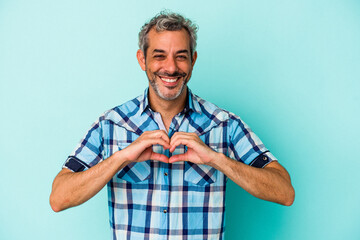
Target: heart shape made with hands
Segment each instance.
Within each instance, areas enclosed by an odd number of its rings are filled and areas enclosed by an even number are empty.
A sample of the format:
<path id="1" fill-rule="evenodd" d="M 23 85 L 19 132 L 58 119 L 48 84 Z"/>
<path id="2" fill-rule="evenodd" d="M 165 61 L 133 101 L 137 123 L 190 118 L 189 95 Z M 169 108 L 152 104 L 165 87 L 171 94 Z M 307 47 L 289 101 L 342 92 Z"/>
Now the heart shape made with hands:
<path id="1" fill-rule="evenodd" d="M 182 145 L 187 147 L 187 149 L 184 153 L 172 155 L 170 158 L 163 154 L 153 152 L 151 146 L 151 157 L 148 159 L 156 160 L 168 163 L 172 163 L 182 161 L 189 161 L 198 164 L 208 164 L 213 159 L 216 152 L 207 146 L 199 137 L 196 133 L 180 132 L 176 132 L 170 139 L 164 131 L 159 132 L 155 132 L 156 136 L 150 136 L 153 137 L 149 142 L 152 146 L 157 145 L 161 145 L 165 149 L 169 149 L 170 152 L 173 153 L 177 147 Z"/>
<path id="2" fill-rule="evenodd" d="M 182 161 L 188 161 L 197 164 L 205 164 L 207 165 L 217 158 L 218 153 L 214 151 L 203 142 L 196 133 L 180 132 L 175 132 L 170 139 L 165 131 L 162 130 L 146 131 L 138 137 L 134 142 L 124 149 L 126 158 L 131 162 L 140 162 L 148 160 L 160 161 L 166 163 L 172 163 Z M 153 151 L 153 146 L 160 145 L 165 149 L 169 149 L 172 154 L 178 146 L 183 145 L 187 147 L 187 151 L 183 153 L 174 155 L 169 158 L 168 156 Z"/>

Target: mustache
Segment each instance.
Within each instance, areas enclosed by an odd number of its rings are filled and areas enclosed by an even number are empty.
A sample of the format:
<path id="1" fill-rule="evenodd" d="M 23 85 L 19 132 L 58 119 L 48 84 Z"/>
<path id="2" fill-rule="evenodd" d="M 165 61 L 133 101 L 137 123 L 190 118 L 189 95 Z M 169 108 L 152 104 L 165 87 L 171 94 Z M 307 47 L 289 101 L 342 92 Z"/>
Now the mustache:
<path id="1" fill-rule="evenodd" d="M 160 77 L 160 76 L 167 77 L 185 77 L 186 75 L 187 74 L 183 73 L 177 71 L 172 73 L 164 72 L 154 72 L 154 74 Z"/>

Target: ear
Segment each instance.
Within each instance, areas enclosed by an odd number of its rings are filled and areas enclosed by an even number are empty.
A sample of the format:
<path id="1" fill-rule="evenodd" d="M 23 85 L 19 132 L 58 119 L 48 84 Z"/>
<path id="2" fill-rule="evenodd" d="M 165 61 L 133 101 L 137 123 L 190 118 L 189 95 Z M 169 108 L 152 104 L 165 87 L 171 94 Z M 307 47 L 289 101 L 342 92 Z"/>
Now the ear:
<path id="1" fill-rule="evenodd" d="M 137 56 L 136 54 L 138 62 L 142 70 L 144 71 L 146 70 L 145 57 L 145 56 L 142 50 L 139 49 L 137 52 Z"/>
<path id="2" fill-rule="evenodd" d="M 197 52 L 195 51 L 192 58 L 192 64 L 191 62 L 192 66 L 193 67 L 196 61 L 197 57 Z"/>

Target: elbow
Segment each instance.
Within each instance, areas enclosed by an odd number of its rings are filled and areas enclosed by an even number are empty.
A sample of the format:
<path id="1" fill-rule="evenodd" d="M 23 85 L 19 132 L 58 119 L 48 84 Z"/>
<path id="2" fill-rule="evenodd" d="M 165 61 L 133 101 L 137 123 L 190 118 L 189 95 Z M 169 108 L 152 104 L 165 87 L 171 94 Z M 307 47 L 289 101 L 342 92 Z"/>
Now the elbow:
<path id="1" fill-rule="evenodd" d="M 295 198 L 295 191 L 293 187 L 291 187 L 291 188 L 287 193 L 285 199 L 284 197 L 284 202 L 282 204 L 285 206 L 289 206 L 293 205 Z"/>
<path id="2" fill-rule="evenodd" d="M 52 205 L 51 206 L 52 210 L 57 213 L 61 211 L 61 209 L 56 206 Z"/>
<path id="3" fill-rule="evenodd" d="M 50 194 L 49 204 L 50 202 L 51 209 L 55 212 L 60 212 L 61 210 L 61 209 L 54 199 L 55 198 L 51 195 Z"/>
<path id="4" fill-rule="evenodd" d="M 65 209 L 61 206 L 61 205 L 58 200 L 54 195 L 55 194 L 51 193 L 49 200 L 50 205 L 52 210 L 55 212 L 59 212 Z"/>

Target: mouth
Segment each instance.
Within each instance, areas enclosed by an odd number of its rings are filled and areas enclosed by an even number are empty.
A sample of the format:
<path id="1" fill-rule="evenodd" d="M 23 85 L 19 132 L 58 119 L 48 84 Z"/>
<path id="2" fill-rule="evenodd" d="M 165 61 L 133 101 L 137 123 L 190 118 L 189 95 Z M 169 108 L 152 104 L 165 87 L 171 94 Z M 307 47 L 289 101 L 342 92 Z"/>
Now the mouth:
<path id="1" fill-rule="evenodd" d="M 162 82 L 164 86 L 169 87 L 173 87 L 177 86 L 178 83 L 181 77 L 178 76 L 178 77 L 158 76 Z"/>
<path id="2" fill-rule="evenodd" d="M 185 73 L 176 71 L 177 72 L 170 73 L 164 72 L 158 71 L 160 72 L 154 72 L 154 75 L 161 81 L 162 85 L 168 88 L 176 88 L 181 81 L 181 79 L 185 79 L 186 75 Z"/>
<path id="3" fill-rule="evenodd" d="M 167 83 L 172 83 L 176 82 L 179 78 L 179 77 L 174 78 L 173 76 L 172 78 L 166 77 L 160 77 L 161 80 Z"/>

